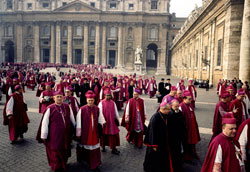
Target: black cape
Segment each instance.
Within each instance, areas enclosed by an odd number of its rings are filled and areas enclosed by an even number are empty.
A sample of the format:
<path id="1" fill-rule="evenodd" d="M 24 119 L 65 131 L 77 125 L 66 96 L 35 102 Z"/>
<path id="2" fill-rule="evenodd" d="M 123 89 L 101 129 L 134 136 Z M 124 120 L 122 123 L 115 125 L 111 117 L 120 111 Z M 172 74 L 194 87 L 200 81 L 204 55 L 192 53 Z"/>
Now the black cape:
<path id="1" fill-rule="evenodd" d="M 145 155 L 144 168 L 145 172 L 171 172 L 172 170 L 172 166 L 170 154 L 169 149 L 167 131 L 167 123 L 165 117 L 159 112 L 157 112 L 151 117 L 147 132 L 146 133 L 144 141 L 144 144 L 147 145 L 146 156 Z M 152 150 L 155 147 L 157 147 L 157 151 Z"/>
<path id="2" fill-rule="evenodd" d="M 158 90 L 161 96 L 158 97 L 158 103 L 161 103 L 163 98 L 166 94 L 166 90 L 164 84 L 165 86 L 164 82 L 160 82 L 158 85 Z"/>
<path id="3" fill-rule="evenodd" d="M 171 107 L 171 111 L 167 114 L 167 119 L 168 123 L 167 127 L 169 144 L 172 161 L 173 168 L 174 172 L 181 172 L 183 171 L 182 164 L 182 152 L 186 149 L 187 141 L 187 131 L 184 118 L 181 111 L 175 112 Z"/>
<path id="4" fill-rule="evenodd" d="M 86 105 L 87 103 L 85 94 L 89 89 L 90 91 L 90 88 L 89 83 L 84 84 L 84 82 L 81 86 L 80 92 L 81 90 L 80 101 L 80 106 Z"/>

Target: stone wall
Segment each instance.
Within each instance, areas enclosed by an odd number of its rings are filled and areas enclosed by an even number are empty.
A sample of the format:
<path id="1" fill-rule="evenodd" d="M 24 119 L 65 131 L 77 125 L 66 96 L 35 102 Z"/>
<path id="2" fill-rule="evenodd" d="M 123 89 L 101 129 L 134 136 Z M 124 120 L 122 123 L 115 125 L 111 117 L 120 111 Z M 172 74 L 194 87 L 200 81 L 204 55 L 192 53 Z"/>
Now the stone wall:
<path id="1" fill-rule="evenodd" d="M 189 79 L 191 78 L 201 80 L 209 79 L 211 85 L 216 84 L 220 78 L 232 80 L 234 77 L 239 78 L 240 45 L 243 13 L 244 4 L 242 0 L 208 0 L 202 7 L 195 9 L 197 12 L 191 15 L 180 30 L 175 39 L 171 48 L 172 53 L 171 58 L 171 74 L 181 77 Z"/>

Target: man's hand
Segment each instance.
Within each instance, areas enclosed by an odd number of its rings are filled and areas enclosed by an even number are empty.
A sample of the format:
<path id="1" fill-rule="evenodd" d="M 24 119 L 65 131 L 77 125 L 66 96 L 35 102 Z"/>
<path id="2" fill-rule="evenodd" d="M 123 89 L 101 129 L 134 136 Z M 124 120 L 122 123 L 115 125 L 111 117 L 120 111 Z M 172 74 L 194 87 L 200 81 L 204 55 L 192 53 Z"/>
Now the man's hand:
<path id="1" fill-rule="evenodd" d="M 157 148 L 154 147 L 153 150 L 156 151 L 157 151 Z"/>
<path id="2" fill-rule="evenodd" d="M 238 112 L 238 108 L 234 110 L 233 109 L 233 113 L 237 113 Z"/>
<path id="3" fill-rule="evenodd" d="M 13 115 L 11 115 L 7 117 L 9 118 L 7 119 L 12 119 L 13 117 Z"/>
<path id="4" fill-rule="evenodd" d="M 129 119 L 125 119 L 125 122 L 128 123 L 129 121 Z"/>
<path id="5" fill-rule="evenodd" d="M 45 102 L 47 100 L 43 99 L 42 102 Z"/>

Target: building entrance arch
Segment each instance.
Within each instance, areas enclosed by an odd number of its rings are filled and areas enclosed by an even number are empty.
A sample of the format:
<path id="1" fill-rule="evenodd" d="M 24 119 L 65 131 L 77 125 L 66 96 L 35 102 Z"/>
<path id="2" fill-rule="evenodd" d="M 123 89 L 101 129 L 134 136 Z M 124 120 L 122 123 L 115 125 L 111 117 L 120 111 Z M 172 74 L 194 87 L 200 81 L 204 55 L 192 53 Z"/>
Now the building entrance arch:
<path id="1" fill-rule="evenodd" d="M 146 57 L 146 65 L 147 69 L 153 69 L 157 68 L 158 52 L 158 46 L 156 44 L 152 43 L 147 46 Z"/>

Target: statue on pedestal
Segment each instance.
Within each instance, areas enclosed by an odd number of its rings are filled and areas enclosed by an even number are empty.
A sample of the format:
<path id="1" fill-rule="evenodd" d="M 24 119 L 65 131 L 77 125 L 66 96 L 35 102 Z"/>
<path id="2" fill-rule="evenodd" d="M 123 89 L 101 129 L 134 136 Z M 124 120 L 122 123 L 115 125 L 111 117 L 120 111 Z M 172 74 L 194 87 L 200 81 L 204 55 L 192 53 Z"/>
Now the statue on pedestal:
<path id="1" fill-rule="evenodd" d="M 143 55 L 143 50 L 138 46 L 135 52 L 135 63 L 142 63 L 142 60 L 141 62 Z"/>

